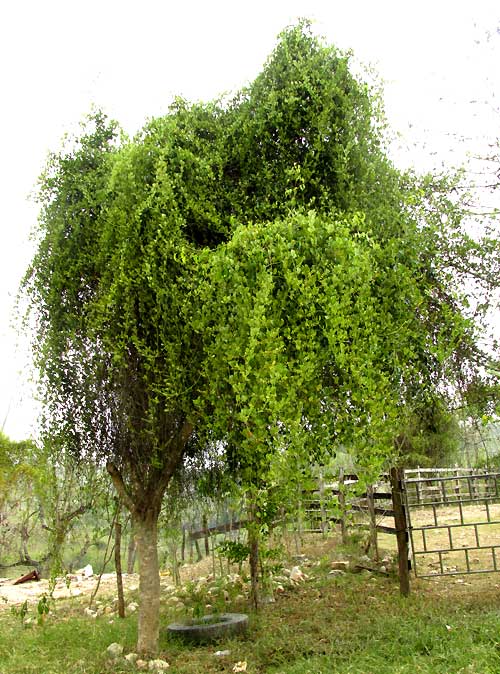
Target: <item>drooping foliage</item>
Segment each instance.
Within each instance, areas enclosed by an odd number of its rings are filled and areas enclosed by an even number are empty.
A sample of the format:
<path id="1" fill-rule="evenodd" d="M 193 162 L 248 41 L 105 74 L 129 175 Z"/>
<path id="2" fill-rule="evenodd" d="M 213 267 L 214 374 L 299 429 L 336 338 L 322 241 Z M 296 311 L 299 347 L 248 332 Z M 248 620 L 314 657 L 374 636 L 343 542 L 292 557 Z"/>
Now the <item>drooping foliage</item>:
<path id="1" fill-rule="evenodd" d="M 368 88 L 354 78 L 349 69 L 349 57 L 330 47 L 324 47 L 306 30 L 298 28 L 288 31 L 269 59 L 263 71 L 252 84 L 233 100 L 230 112 L 230 158 L 225 173 L 226 183 L 236 198 L 236 216 L 244 222 L 269 220 L 286 215 L 292 207 L 304 207 L 329 212 L 333 207 L 346 211 L 364 206 L 377 182 L 373 165 L 382 160 L 374 112 L 374 100 L 370 98 Z M 387 162 L 384 168 L 386 175 L 389 168 Z"/>
<path id="2" fill-rule="evenodd" d="M 442 210 L 455 214 L 454 203 L 429 199 L 429 185 L 398 173 L 384 153 L 378 104 L 367 86 L 352 75 L 348 56 L 322 44 L 304 23 L 286 30 L 258 78 L 231 100 L 192 105 L 178 99 L 164 117 L 151 120 L 134 140 L 125 140 L 101 112 L 93 115 L 82 135 L 50 160 L 40 186 L 41 209 L 38 250 L 25 280 L 36 320 L 35 352 L 46 408 L 44 429 L 82 457 L 108 461 L 108 469 L 121 498 L 137 522 L 141 571 L 140 651 L 154 651 L 157 645 L 159 586 L 157 577 L 156 524 L 165 490 L 186 456 L 199 457 L 207 447 L 226 448 L 232 469 L 254 480 L 265 474 L 273 450 L 315 446 L 318 452 L 338 441 L 355 441 L 368 459 L 390 446 L 397 420 L 414 398 L 440 395 L 453 386 L 459 372 L 474 370 L 473 326 L 464 316 L 460 291 L 450 280 L 446 226 Z"/>
<path id="3" fill-rule="evenodd" d="M 416 306 L 415 288 L 407 267 L 397 268 L 395 277 L 390 281 L 384 252 L 373 239 L 360 232 L 360 217 L 318 216 L 312 211 L 305 215 L 293 214 L 284 220 L 238 228 L 229 243 L 208 256 L 210 284 L 205 288 L 203 325 L 207 327 L 209 357 L 205 364 L 206 380 L 210 383 L 208 401 L 217 412 L 211 430 L 217 427 L 217 435 L 232 439 L 235 465 L 255 476 L 266 473 L 266 463 L 277 445 L 310 438 L 306 449 L 313 457 L 315 448 L 319 458 L 322 448 L 353 441 L 360 430 L 389 419 L 399 401 L 402 369 L 396 370 L 402 349 L 412 349 L 421 336 L 407 331 L 403 337 L 394 328 L 394 320 L 401 320 L 404 311 L 408 321 L 413 318 L 407 308 Z M 398 295 L 387 292 L 387 287 L 398 282 Z M 217 306 L 217 321 L 209 320 Z"/>

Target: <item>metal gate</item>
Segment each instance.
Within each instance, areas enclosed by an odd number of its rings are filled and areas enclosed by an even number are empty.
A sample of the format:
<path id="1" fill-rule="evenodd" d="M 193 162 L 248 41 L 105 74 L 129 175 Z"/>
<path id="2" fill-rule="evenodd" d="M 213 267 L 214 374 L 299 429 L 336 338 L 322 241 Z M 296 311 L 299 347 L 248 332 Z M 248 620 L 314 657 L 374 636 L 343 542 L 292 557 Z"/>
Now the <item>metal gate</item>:
<path id="1" fill-rule="evenodd" d="M 412 471 L 405 471 L 402 488 L 415 575 L 422 578 L 440 576 L 484 573 L 500 571 L 500 473 L 480 473 L 469 471 L 467 475 L 458 469 L 420 470 L 417 477 L 409 477 Z"/>

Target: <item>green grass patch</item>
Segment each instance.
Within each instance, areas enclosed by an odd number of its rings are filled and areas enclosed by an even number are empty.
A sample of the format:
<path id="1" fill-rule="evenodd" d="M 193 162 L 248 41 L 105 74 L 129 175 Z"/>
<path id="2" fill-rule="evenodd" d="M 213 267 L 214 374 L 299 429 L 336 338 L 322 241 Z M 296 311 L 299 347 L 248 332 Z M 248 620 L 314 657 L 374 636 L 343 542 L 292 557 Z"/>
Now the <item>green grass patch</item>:
<path id="1" fill-rule="evenodd" d="M 110 669 L 110 662 L 105 653 L 107 646 L 116 640 L 123 644 L 127 650 L 133 650 L 136 637 L 137 620 L 132 617 L 120 622 L 115 621 L 111 624 L 104 616 L 96 620 L 68 612 L 58 616 L 56 608 L 56 616 L 49 616 L 43 627 L 35 623 L 24 628 L 19 619 L 7 613 L 0 614 L 0 674 L 61 674 L 66 671 L 75 674 L 102 674 L 106 672 L 125 672 L 131 669 L 114 665 Z"/>

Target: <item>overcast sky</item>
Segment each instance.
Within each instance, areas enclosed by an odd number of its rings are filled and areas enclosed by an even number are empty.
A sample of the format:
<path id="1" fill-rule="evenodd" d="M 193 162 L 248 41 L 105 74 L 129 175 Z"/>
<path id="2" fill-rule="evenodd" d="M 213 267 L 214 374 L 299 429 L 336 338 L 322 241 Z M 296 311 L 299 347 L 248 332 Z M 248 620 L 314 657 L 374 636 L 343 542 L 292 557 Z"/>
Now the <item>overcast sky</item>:
<path id="1" fill-rule="evenodd" d="M 49 150 L 57 149 L 63 133 L 73 130 L 94 103 L 118 120 L 128 133 L 134 133 L 148 117 L 163 114 L 175 94 L 200 101 L 240 88 L 256 76 L 276 42 L 277 33 L 300 17 L 312 18 L 316 32 L 343 49 L 352 49 L 358 62 L 375 67 L 385 84 L 387 114 L 392 128 L 402 136 L 393 157 L 399 165 L 415 165 L 419 170 L 467 160 L 467 152 L 487 153 L 488 143 L 499 137 L 498 93 L 500 89 L 500 3 L 496 1 L 423 0 L 419 2 L 352 0 L 348 3 L 332 0 L 256 0 L 242 3 L 237 0 L 143 0 L 131 3 L 126 0 L 20 0 L 2 3 L 0 14 L 1 107 L 0 112 L 1 153 L 2 237 L 0 276 L 0 428 L 18 440 L 32 433 L 36 414 L 30 391 L 28 363 L 22 343 L 26 336 L 16 337 L 13 304 L 19 282 L 32 254 L 28 235 L 36 219 L 36 206 L 28 201 Z"/>

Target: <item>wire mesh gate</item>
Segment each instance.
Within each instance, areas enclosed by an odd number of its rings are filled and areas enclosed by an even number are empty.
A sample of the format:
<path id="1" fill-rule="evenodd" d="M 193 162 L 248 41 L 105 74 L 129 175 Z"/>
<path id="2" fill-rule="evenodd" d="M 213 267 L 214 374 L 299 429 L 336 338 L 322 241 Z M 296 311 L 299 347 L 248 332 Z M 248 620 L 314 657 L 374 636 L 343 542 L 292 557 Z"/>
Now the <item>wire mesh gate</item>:
<path id="1" fill-rule="evenodd" d="M 500 571 L 500 473 L 460 474 L 459 470 L 455 470 L 453 475 L 434 472 L 413 478 L 406 475 L 402 481 L 402 495 L 404 501 L 415 575 L 422 578 L 440 576 L 484 573 Z"/>

